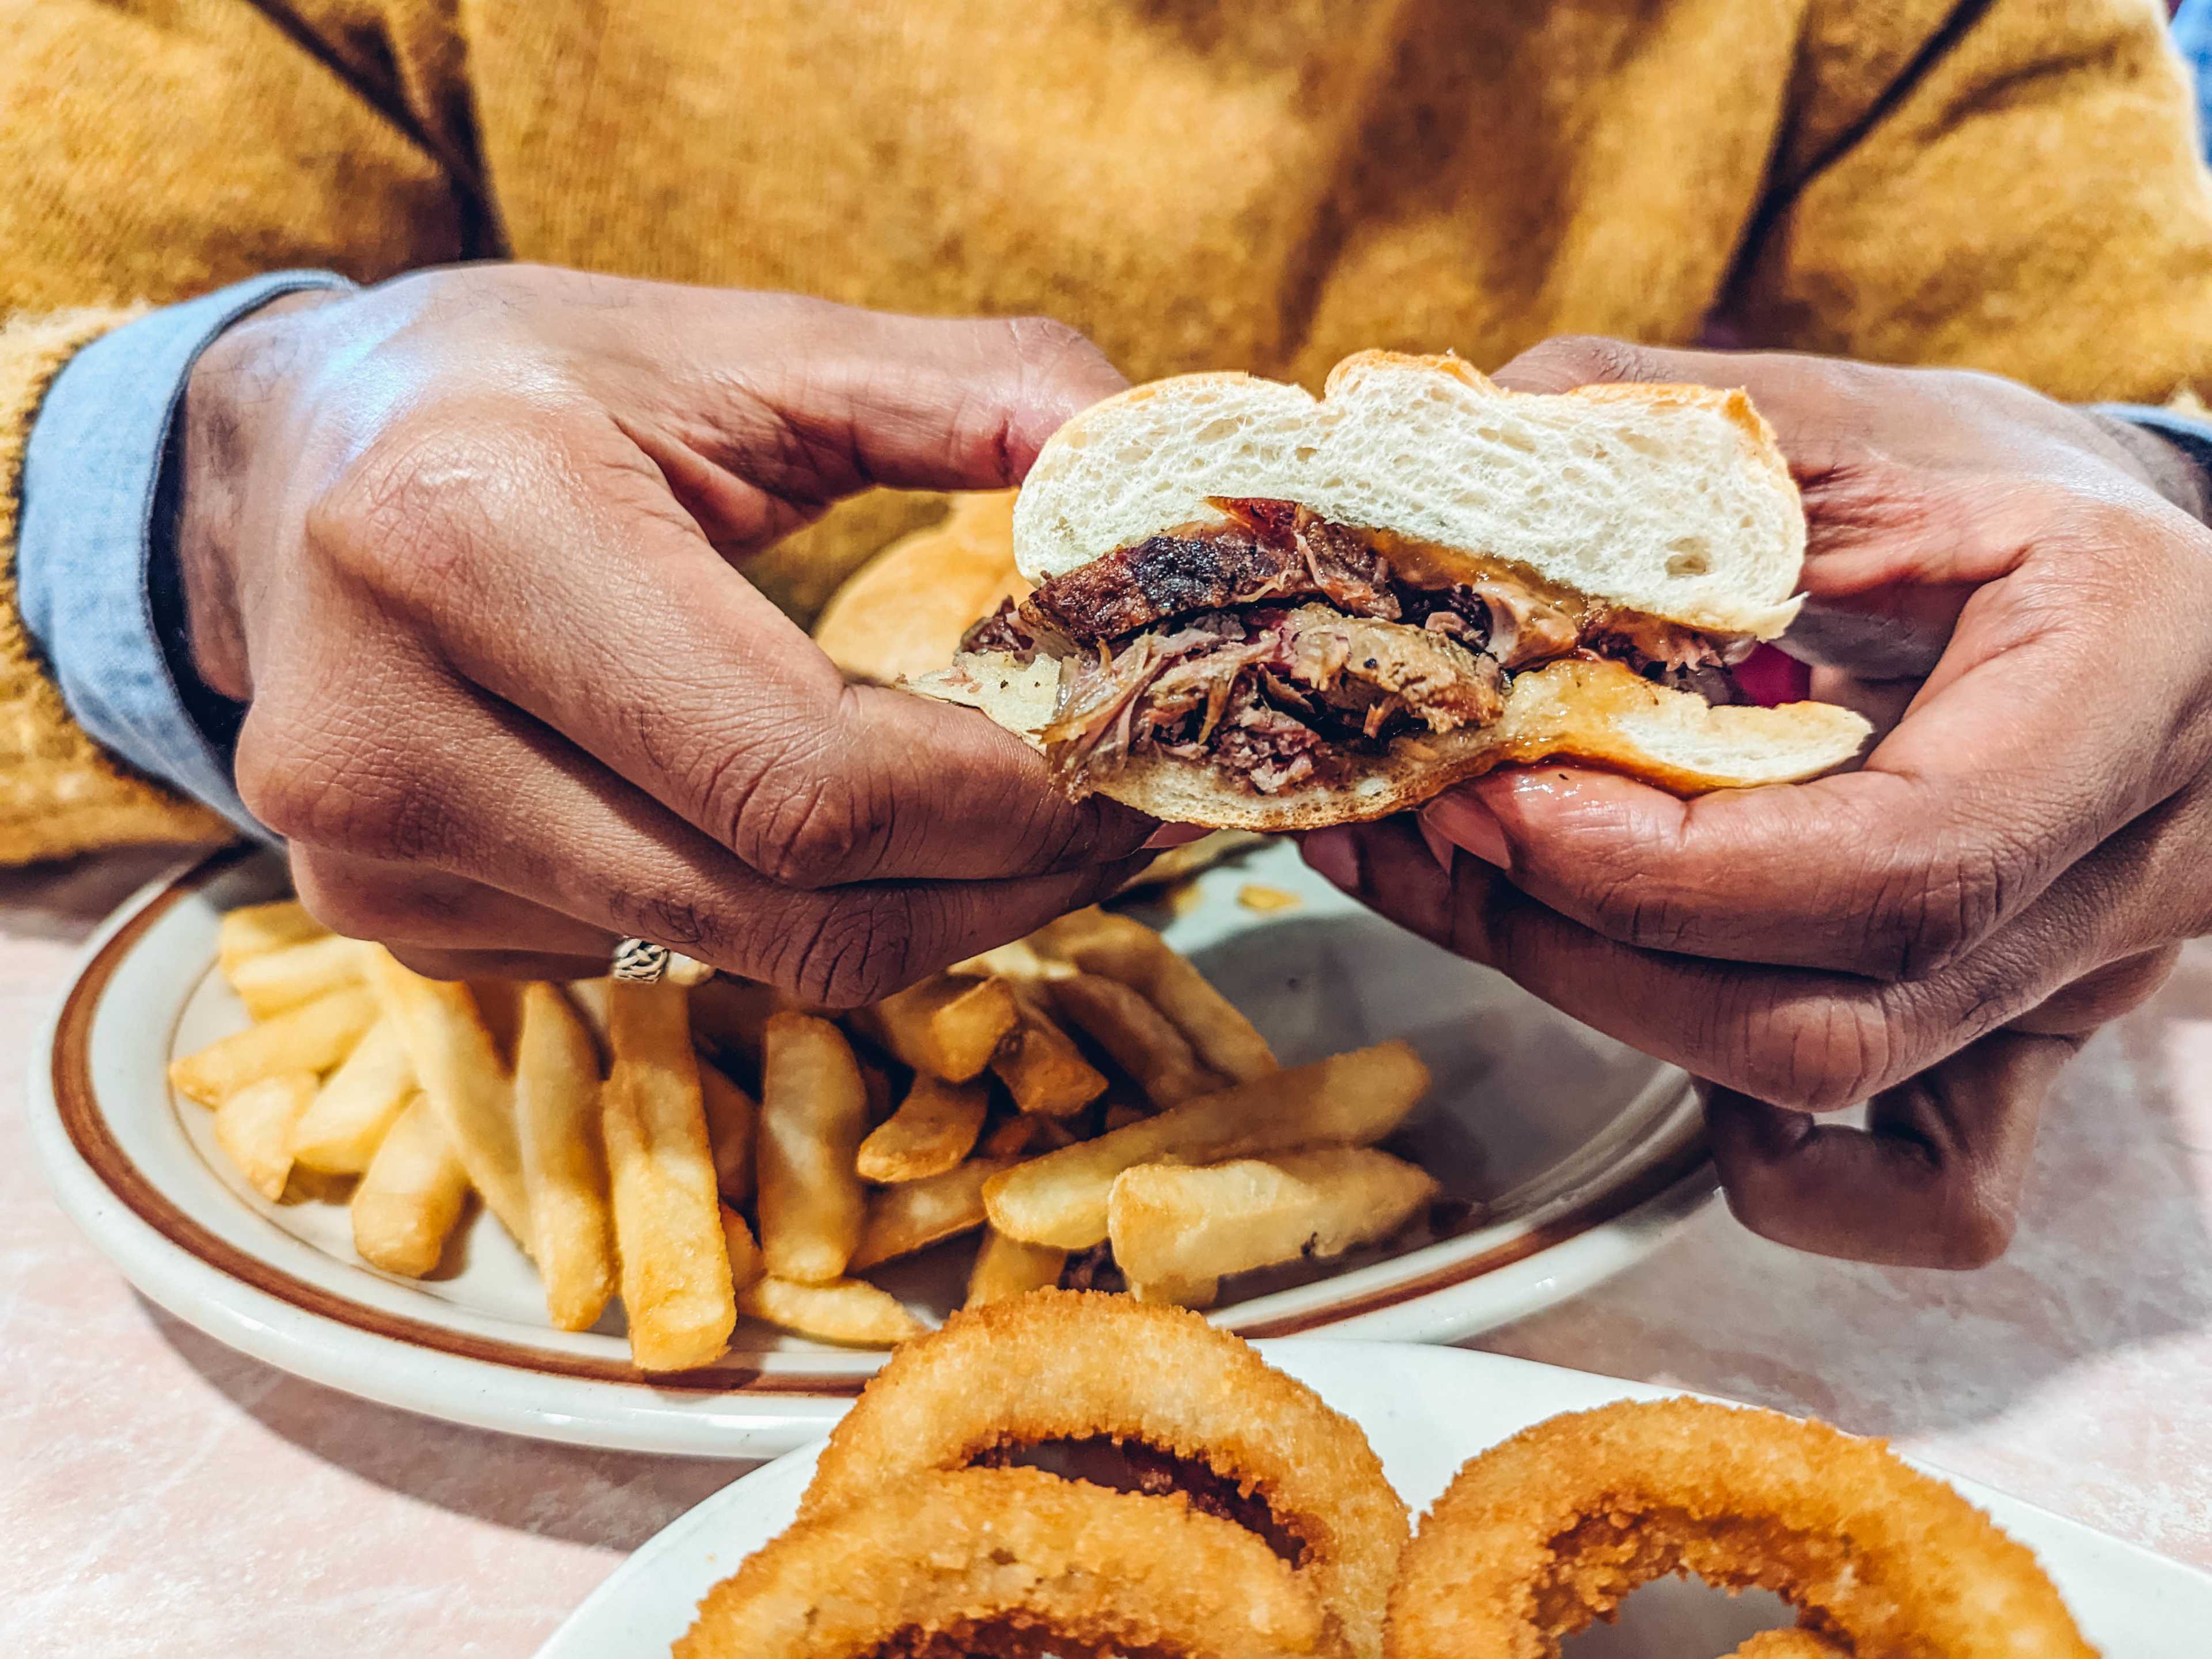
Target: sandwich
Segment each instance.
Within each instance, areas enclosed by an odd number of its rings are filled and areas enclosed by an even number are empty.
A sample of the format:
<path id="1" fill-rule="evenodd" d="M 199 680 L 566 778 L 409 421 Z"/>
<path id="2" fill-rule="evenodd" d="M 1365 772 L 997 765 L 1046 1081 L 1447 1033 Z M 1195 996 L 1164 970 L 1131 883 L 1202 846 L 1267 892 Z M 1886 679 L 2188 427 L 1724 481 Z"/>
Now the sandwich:
<path id="1" fill-rule="evenodd" d="M 812 638 L 851 683 L 892 686 L 948 667 L 974 621 L 1006 601 L 1018 603 L 1031 591 L 1015 567 L 1012 523 L 1014 491 L 955 495 L 945 520 L 892 541 L 843 581 L 813 622 Z M 1160 854 L 1125 884 L 1124 891 L 1162 887 L 1194 875 L 1261 840 L 1249 833 L 1219 831 Z"/>
<path id="2" fill-rule="evenodd" d="M 1097 791 L 1167 821 L 1285 832 L 1383 817 L 1497 766 L 1558 757 L 1623 771 L 1680 793 L 1802 781 L 1851 761 L 1870 730 L 1855 713 L 1815 702 L 1761 708 L 1740 696 L 1729 670 L 1793 619 L 1806 535 L 1801 501 L 1772 433 L 1741 391 L 1662 385 L 1603 386 L 1551 396 L 1507 392 L 1457 358 L 1365 351 L 1339 363 L 1318 400 L 1299 387 L 1237 374 L 1197 374 L 1136 386 L 1077 416 L 1045 444 L 1013 508 L 1013 556 L 1028 591 L 970 628 L 951 666 L 908 684 L 977 708 L 1040 746 L 1071 796 Z"/>

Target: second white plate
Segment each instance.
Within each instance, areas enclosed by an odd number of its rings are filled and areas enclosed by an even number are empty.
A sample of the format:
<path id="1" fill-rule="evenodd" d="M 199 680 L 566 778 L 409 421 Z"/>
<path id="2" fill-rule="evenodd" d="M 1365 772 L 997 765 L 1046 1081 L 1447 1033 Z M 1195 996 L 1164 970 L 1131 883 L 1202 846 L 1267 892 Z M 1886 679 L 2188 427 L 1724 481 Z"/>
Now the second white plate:
<path id="1" fill-rule="evenodd" d="M 1680 1393 L 1498 1356 L 1398 1345 L 1291 1340 L 1260 1344 L 1267 1358 L 1361 1424 L 1395 1488 L 1417 1513 L 1435 1499 L 1466 1458 L 1554 1413 Z M 685 1631 L 705 1591 L 789 1523 L 815 1462 L 810 1446 L 730 1485 L 672 1522 L 617 1570 L 540 1650 L 538 1659 L 603 1659 L 605 1655 L 659 1656 Z M 2036 1553 L 2090 1641 L 2109 1659 L 2179 1659 L 2203 1654 L 2203 1633 L 2212 1622 L 2212 1577 L 1966 1480 L 1943 1477 Z M 1792 1622 L 1778 1598 L 1751 1594 L 1733 1601 L 1698 1585 L 1665 1579 L 1636 1593 L 1617 1626 L 1595 1627 L 1571 1644 L 1573 1659 L 1695 1659 L 1729 1652 L 1756 1631 Z"/>

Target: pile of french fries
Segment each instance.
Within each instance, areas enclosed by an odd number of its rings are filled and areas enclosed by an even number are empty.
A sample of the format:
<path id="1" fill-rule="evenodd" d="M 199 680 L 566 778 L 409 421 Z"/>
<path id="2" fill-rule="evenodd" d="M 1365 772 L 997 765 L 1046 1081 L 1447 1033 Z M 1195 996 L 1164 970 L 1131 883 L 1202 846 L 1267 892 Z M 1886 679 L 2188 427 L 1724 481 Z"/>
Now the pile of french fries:
<path id="1" fill-rule="evenodd" d="M 976 1237 L 965 1303 L 975 1307 L 1060 1281 L 1074 1255 L 1097 1267 L 1099 1246 L 1139 1298 L 1206 1307 L 1225 1276 L 1386 1238 L 1424 1211 L 1437 1190 L 1426 1172 L 1376 1148 L 1428 1089 L 1427 1070 L 1407 1045 L 1394 1042 L 1284 1070 L 1251 1023 L 1153 930 L 1116 913 L 1085 909 L 860 1012 L 829 1017 L 747 982 L 443 983 L 419 977 L 378 947 L 329 934 L 293 902 L 233 910 L 221 923 L 221 969 L 255 1023 L 172 1064 L 173 1087 L 213 1111 L 216 1139 L 252 1189 L 273 1202 L 344 1199 L 362 1260 L 394 1275 L 435 1273 L 473 1192 L 528 1255 L 543 1279 L 550 1322 L 564 1331 L 590 1328 L 619 1293 L 635 1364 L 653 1372 L 698 1368 L 726 1352 L 738 1314 L 829 1342 L 889 1346 L 923 1328 L 908 1307 L 862 1275 L 960 1235 Z"/>

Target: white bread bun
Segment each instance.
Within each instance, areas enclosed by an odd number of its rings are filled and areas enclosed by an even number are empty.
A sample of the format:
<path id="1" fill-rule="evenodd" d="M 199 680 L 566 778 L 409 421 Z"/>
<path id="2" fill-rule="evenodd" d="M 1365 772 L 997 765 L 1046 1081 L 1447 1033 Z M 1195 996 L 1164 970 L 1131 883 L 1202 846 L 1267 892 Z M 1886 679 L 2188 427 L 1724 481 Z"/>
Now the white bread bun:
<path id="1" fill-rule="evenodd" d="M 887 685 L 949 665 L 968 627 L 994 611 L 1004 598 L 1024 599 L 1030 590 L 1016 568 L 1011 530 L 1015 492 L 1009 490 L 957 496 L 945 520 L 892 542 L 848 579 L 825 605 L 812 629 L 815 641 L 849 678 Z"/>
<path id="2" fill-rule="evenodd" d="M 1012 521 L 1018 569 L 1035 586 L 1178 526 L 1218 520 L 1207 497 L 1290 500 L 1340 524 L 1382 532 L 1422 547 L 1448 570 L 1454 556 L 1498 560 L 1595 599 L 1706 631 L 1777 637 L 1793 618 L 1806 534 L 1800 497 L 1772 433 L 1741 392 L 1687 386 L 1601 385 L 1552 396 L 1509 392 L 1458 358 L 1365 351 L 1337 364 L 1319 401 L 1300 387 L 1232 373 L 1198 374 L 1137 386 L 1073 417 L 1047 442 L 1025 482 Z"/>
<path id="3" fill-rule="evenodd" d="M 1164 821 L 1277 834 L 1373 819 L 1419 805 L 1458 781 L 1505 764 L 1562 758 L 1600 765 L 1682 793 L 1801 781 L 1840 766 L 1856 755 L 1871 728 L 1858 714 L 1832 705 L 1805 702 L 1773 708 L 1711 705 L 1694 694 L 1657 686 L 1616 662 L 1565 659 L 1515 677 L 1500 720 L 1486 728 L 1401 737 L 1382 755 L 1363 760 L 1349 782 L 1310 785 L 1270 796 L 1257 793 L 1211 767 L 1162 757 L 1137 757 L 1091 779 L 1098 792 Z M 1011 656 L 978 653 L 960 657 L 953 669 L 911 683 L 914 690 L 975 708 L 1033 742 L 1052 717 L 1060 665 L 1048 656 L 1024 665 Z"/>

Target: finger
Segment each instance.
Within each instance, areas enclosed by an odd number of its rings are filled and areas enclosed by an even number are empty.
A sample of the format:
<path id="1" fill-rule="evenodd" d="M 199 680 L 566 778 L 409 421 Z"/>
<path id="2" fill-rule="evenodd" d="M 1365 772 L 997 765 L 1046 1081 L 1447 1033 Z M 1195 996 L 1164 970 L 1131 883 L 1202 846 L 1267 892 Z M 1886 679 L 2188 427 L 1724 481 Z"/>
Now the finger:
<path id="1" fill-rule="evenodd" d="M 1780 1243 L 1814 1253 L 1893 1265 L 1967 1268 L 1983 1266 L 2001 1255 L 2013 1236 L 2043 1099 L 2076 1044 L 2071 1040 L 2007 1032 L 1992 1034 L 1872 1102 L 1866 1130 L 1818 1123 L 1808 1114 L 1779 1109 L 1723 1088 L 1709 1091 L 1705 1115 L 1715 1160 L 1731 1209 L 1747 1227 Z"/>
<path id="2" fill-rule="evenodd" d="M 295 890 L 307 911 L 336 933 L 394 948 L 448 952 L 501 951 L 608 963 L 616 939 L 604 928 L 500 890 L 410 864 L 362 858 L 325 849 L 295 844 L 290 860 Z"/>
<path id="3" fill-rule="evenodd" d="M 583 957 L 500 950 L 465 951 L 401 944 L 386 947 L 403 965 L 428 979 L 453 981 L 493 980 L 563 981 L 605 976 L 610 964 L 606 957 Z"/>
<path id="4" fill-rule="evenodd" d="M 857 884 L 816 892 L 769 882 L 660 806 L 511 708 L 457 687 L 426 714 L 438 737 L 434 763 L 395 769 L 382 732 L 365 731 L 346 705 L 306 715 L 267 692 L 257 697 L 240 736 L 238 781 L 250 811 L 288 841 L 386 862 L 416 863 L 532 900 L 621 937 L 641 936 L 829 1006 L 872 1002 L 939 968 L 1022 934 L 1115 890 L 1146 860 L 1142 855 L 1066 872 L 1008 880 Z M 324 785 L 331 776 L 348 780 L 343 792 Z M 284 734 L 272 744 L 264 722 Z"/>
<path id="5" fill-rule="evenodd" d="M 1327 878 L 1389 918 L 1461 955 L 1496 968 L 1554 1006 L 1615 1038 L 1731 1089 L 1767 1101 L 1817 1111 L 1840 1109 L 1893 1086 L 2029 1009 L 2079 971 L 2074 953 L 2085 933 L 2081 913 L 2094 894 L 2094 872 L 2051 902 L 2051 912 L 1927 983 L 1899 985 L 1796 968 L 1752 968 L 1632 947 L 1608 939 L 1535 902 L 1483 864 L 1460 858 L 1447 876 L 1407 818 L 1308 836 L 1305 857 Z"/>
<path id="6" fill-rule="evenodd" d="M 1051 786 L 1037 752 L 975 712 L 882 688 L 852 687 L 805 635 L 720 557 L 669 501 L 659 474 L 612 428 L 552 424 L 519 444 L 510 429 L 443 431 L 430 447 L 372 458 L 322 532 L 379 603 L 397 608 L 461 675 L 544 721 L 769 878 L 799 886 L 886 879 L 975 879 L 1063 872 L 1133 853 L 1156 825 L 1099 796 L 1074 805 Z M 530 512 L 485 513 L 481 490 L 489 476 Z M 559 559 L 531 550 L 562 547 Z"/>
<path id="7" fill-rule="evenodd" d="M 2063 632 L 2014 648 L 1996 639 L 1978 660 L 1928 687 L 1859 770 L 1798 785 L 1717 792 L 1685 800 L 1621 775 L 1558 766 L 1493 773 L 1431 805 L 1426 815 L 1439 834 L 1506 870 L 1522 890 L 1609 938 L 1636 945 L 1733 960 L 1787 963 L 1893 979 L 1922 978 L 1960 959 L 2033 904 L 2063 871 L 2186 781 L 2201 737 L 2142 714 L 2172 698 L 2067 623 Z M 1962 634 L 1953 655 L 1984 649 Z M 2007 626 L 1992 605 L 1990 626 Z"/>
<path id="8" fill-rule="evenodd" d="M 797 295 L 670 288 L 668 310 L 654 318 L 654 331 L 605 356 L 609 403 L 642 412 L 631 428 L 655 453 L 668 442 L 724 473 L 726 485 L 714 494 L 720 530 L 741 530 L 752 493 L 814 507 L 869 485 L 937 490 L 995 489 L 1020 483 L 1043 443 L 1067 418 L 1128 385 L 1099 350 L 1075 330 L 1046 318 L 933 319 L 858 309 Z"/>

